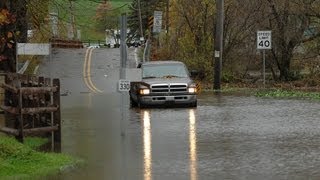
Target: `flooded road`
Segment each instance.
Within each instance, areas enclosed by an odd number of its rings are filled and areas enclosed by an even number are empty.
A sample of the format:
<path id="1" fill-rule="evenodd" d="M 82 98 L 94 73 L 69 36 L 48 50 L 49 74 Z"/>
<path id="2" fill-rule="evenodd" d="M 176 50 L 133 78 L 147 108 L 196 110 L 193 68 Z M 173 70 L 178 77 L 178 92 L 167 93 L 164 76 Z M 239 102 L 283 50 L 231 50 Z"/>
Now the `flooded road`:
<path id="1" fill-rule="evenodd" d="M 120 94 L 107 87 L 110 80 L 104 76 L 105 69 L 100 67 L 111 67 L 107 64 L 118 61 L 110 59 L 104 62 L 92 60 L 93 67 L 98 67 L 92 76 L 92 80 L 103 93 L 89 93 L 82 80 L 81 74 L 62 76 L 56 70 L 54 77 L 61 76 L 62 87 L 70 92 L 67 96 L 62 96 L 62 152 L 84 159 L 87 164 L 83 167 L 66 171 L 47 179 L 72 179 L 85 180 L 89 179 L 114 180 L 122 179 L 135 180 L 163 180 L 246 179 L 320 179 L 320 173 L 320 107 L 320 103 L 316 101 L 266 99 L 244 96 L 221 96 L 210 93 L 199 94 L 198 108 L 143 109 L 129 108 L 128 100 L 122 105 Z M 70 72 L 76 72 L 76 68 L 82 68 L 82 61 L 70 60 Z M 59 66 L 60 61 L 54 59 L 50 67 Z M 125 130 L 125 136 L 121 136 L 121 130 Z M 45 65 L 41 72 L 46 72 Z M 105 57 L 101 50 L 101 56 Z M 117 67 L 116 63 L 112 66 Z"/>

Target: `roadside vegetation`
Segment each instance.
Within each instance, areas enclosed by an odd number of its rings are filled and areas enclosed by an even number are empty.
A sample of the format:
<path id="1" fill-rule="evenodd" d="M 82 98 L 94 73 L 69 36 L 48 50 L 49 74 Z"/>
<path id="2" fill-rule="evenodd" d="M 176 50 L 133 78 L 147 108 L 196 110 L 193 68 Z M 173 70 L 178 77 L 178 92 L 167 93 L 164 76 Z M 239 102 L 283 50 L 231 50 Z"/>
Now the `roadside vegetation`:
<path id="1" fill-rule="evenodd" d="M 2 135 L 0 135 L 0 179 L 40 179 L 50 174 L 57 173 L 61 172 L 68 167 L 72 167 L 83 163 L 82 160 L 69 156 L 65 154 L 58 153 L 42 152 L 37 151 L 38 148 L 44 144 L 47 143 L 47 139 L 37 138 L 26 138 L 24 144 L 19 143 L 15 138 Z"/>
<path id="2" fill-rule="evenodd" d="M 302 87 L 320 90 L 320 4 L 314 1 L 266 0 L 257 2 L 248 0 L 239 2 L 234 0 L 225 0 L 224 33 L 222 75 L 222 87 L 237 87 L 256 88 L 262 86 L 262 52 L 256 49 L 256 31 L 261 30 L 272 30 L 272 50 L 266 50 L 266 70 L 267 76 L 266 83 L 268 88 L 283 89 L 281 84 L 285 85 L 290 84 L 290 89 L 298 89 Z M 150 60 L 175 59 L 184 61 L 190 69 L 198 70 L 199 74 L 197 78 L 203 85 L 203 89 L 212 89 L 214 60 L 214 48 L 216 13 L 216 6 L 215 1 L 201 1 L 179 0 L 175 1 L 159 0 L 114 0 L 106 1 L 84 0 L 73 1 L 73 13 L 75 17 L 75 27 L 81 30 L 81 39 L 85 41 L 90 40 L 105 43 L 105 29 L 119 29 L 119 16 L 123 13 L 127 13 L 130 32 L 129 36 L 137 38 L 143 37 L 152 40 L 152 46 Z M 51 37 L 49 21 L 40 21 L 46 18 L 48 12 L 58 12 L 59 28 L 59 36 L 63 38 L 67 37 L 68 22 L 70 21 L 70 0 L 47 0 L 36 3 L 40 0 L 32 0 L 32 4 L 42 4 L 44 11 L 37 11 L 38 6 L 28 6 L 29 10 L 33 15 L 30 20 L 40 32 L 32 39 L 38 42 Z M 149 19 L 155 10 L 163 11 L 162 32 L 157 34 L 150 33 Z M 141 13 L 141 23 L 139 17 L 139 5 L 140 1 Z M 33 71 L 28 69 L 28 73 Z"/>
<path id="3" fill-rule="evenodd" d="M 254 94 L 258 97 L 269 97 L 286 98 L 290 98 L 307 99 L 320 100 L 320 92 L 309 92 L 290 90 L 284 90 L 275 89 L 271 90 L 265 90 L 257 92 Z"/>
<path id="4" fill-rule="evenodd" d="M 216 1 L 206 0 L 201 1 L 181 0 L 172 1 L 162 0 L 113 0 L 107 1 L 101 0 L 32 0 L 23 5 L 18 2 L 6 0 L 0 3 L 1 7 L 11 7 L 13 12 L 19 12 L 21 7 L 28 16 L 19 15 L 20 20 L 15 22 L 16 31 L 19 41 L 46 42 L 53 36 L 52 27 L 52 17 L 49 13 L 57 13 L 58 38 L 68 38 L 68 30 L 72 19 L 72 28 L 81 31 L 81 41 L 93 40 L 105 43 L 106 29 L 119 29 L 119 16 L 123 13 L 127 13 L 128 19 L 129 36 L 138 39 L 143 37 L 152 41 L 150 60 L 174 59 L 184 61 L 190 69 L 199 70 L 198 80 L 205 84 L 213 83 L 214 51 L 214 45 L 216 22 Z M 268 75 L 267 84 L 276 88 L 273 84 L 293 82 L 298 82 L 307 87 L 320 88 L 320 4 L 314 1 L 270 0 L 254 1 L 246 0 L 242 1 L 226 0 L 224 4 L 224 33 L 222 71 L 222 84 L 241 84 L 250 85 L 261 84 L 262 74 L 262 52 L 256 49 L 256 34 L 258 30 L 272 30 L 272 50 L 266 50 L 266 71 Z M 156 34 L 151 33 L 150 18 L 155 10 L 162 11 L 162 32 Z M 34 32 L 32 38 L 26 38 L 25 26 L 26 22 Z M 9 15 L 3 15 L 2 21 L 6 23 L 16 19 L 11 17 L 9 8 Z M 39 63 L 35 60 L 35 64 Z"/>
<path id="5" fill-rule="evenodd" d="M 256 34 L 258 30 L 268 30 L 272 31 L 272 50 L 266 50 L 266 69 L 267 77 L 266 82 L 269 88 L 281 88 L 280 84 L 291 84 L 292 89 L 299 87 L 306 87 L 320 90 L 320 42 L 320 20 L 319 16 L 320 4 L 313 1 L 270 0 L 256 1 L 242 1 L 226 0 L 224 7 L 225 11 L 224 26 L 224 39 L 222 69 L 222 84 L 232 84 L 235 86 L 261 87 L 262 83 L 262 51 L 257 50 L 256 39 Z M 159 34 L 153 36 L 154 47 L 152 51 L 151 60 L 172 59 L 176 59 L 184 61 L 190 69 L 195 69 L 199 71 L 198 80 L 205 84 L 209 84 L 213 81 L 215 25 L 216 19 L 216 6 L 215 1 L 198 1 L 196 2 L 187 0 L 183 1 L 177 1 L 171 2 L 168 15 L 166 13 L 167 9 L 165 2 L 160 9 L 164 12 L 163 19 L 169 18 L 169 25 L 168 32 L 164 31 Z M 167 21 L 162 21 L 165 26 Z"/>
<path id="6" fill-rule="evenodd" d="M 3 14 L 0 19 L 4 23 L 18 19 L 14 24 L 16 35 L 20 42 L 28 40 L 32 42 L 45 42 L 52 37 L 52 17 L 48 13 L 57 13 L 58 38 L 68 38 L 68 31 L 71 21 L 72 29 L 81 31 L 81 41 L 94 40 L 105 41 L 106 29 L 119 29 L 119 17 L 123 12 L 128 14 L 128 28 L 130 28 L 130 36 L 138 38 L 143 37 L 152 41 L 151 60 L 174 59 L 183 61 L 191 68 L 200 71 L 198 79 L 205 83 L 213 82 L 214 52 L 214 45 L 216 22 L 216 1 L 206 0 L 201 1 L 181 0 L 172 1 L 162 0 L 106 0 L 32 0 L 24 4 L 20 2 L 5 0 L 0 2 L 1 8 L 10 6 L 9 12 L 20 12 L 17 17 Z M 247 83 L 248 79 L 255 83 L 262 78 L 255 75 L 262 70 L 262 52 L 256 49 L 256 34 L 258 30 L 272 30 L 272 49 L 266 51 L 266 70 L 270 77 L 267 81 L 271 83 L 299 81 L 308 86 L 319 87 L 320 81 L 320 4 L 316 1 L 268 0 L 256 1 L 246 0 L 242 1 L 226 0 L 224 4 L 224 27 L 223 40 L 222 83 Z M 162 32 L 157 34 L 151 34 L 150 18 L 155 10 L 163 12 L 162 19 Z M 31 40 L 26 37 L 26 28 L 34 30 L 34 36 Z"/>

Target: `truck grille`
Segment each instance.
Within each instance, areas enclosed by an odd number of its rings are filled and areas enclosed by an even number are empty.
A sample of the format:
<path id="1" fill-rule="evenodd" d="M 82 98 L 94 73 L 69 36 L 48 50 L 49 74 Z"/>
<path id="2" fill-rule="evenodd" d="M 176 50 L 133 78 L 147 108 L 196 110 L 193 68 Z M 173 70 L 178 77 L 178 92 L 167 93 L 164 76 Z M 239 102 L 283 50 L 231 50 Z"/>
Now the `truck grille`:
<path id="1" fill-rule="evenodd" d="M 151 92 L 154 93 L 182 93 L 187 92 L 187 84 L 183 83 L 173 83 L 171 84 L 157 84 L 151 85 Z"/>

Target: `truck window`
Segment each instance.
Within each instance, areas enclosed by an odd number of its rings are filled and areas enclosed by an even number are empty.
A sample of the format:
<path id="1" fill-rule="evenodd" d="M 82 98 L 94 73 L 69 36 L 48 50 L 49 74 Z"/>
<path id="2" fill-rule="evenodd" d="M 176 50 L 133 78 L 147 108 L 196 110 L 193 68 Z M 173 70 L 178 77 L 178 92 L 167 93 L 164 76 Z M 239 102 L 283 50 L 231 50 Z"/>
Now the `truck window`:
<path id="1" fill-rule="evenodd" d="M 159 64 L 155 65 L 146 65 L 142 66 L 142 78 L 148 78 L 152 77 L 155 78 L 168 77 L 166 76 L 179 77 L 184 78 L 189 77 L 188 72 L 183 64 Z"/>

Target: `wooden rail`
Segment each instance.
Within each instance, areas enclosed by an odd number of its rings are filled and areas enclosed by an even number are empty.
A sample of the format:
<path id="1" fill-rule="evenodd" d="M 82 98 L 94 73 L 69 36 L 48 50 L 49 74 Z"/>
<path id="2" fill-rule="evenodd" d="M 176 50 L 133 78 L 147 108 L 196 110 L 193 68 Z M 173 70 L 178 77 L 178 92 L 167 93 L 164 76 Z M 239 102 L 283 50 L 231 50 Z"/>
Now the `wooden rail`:
<path id="1" fill-rule="evenodd" d="M 53 49 L 54 48 L 83 48 L 83 43 L 81 41 L 77 40 L 73 40 L 57 39 L 50 39 L 50 41 Z"/>
<path id="2" fill-rule="evenodd" d="M 0 128 L 0 131 L 14 136 L 21 142 L 23 142 L 26 135 L 38 135 L 50 137 L 54 140 L 54 143 L 61 143 L 61 124 L 60 101 L 60 83 L 59 79 L 53 79 L 47 78 L 28 75 L 24 75 L 13 73 L 8 73 L 5 77 L 5 82 L 0 85 L 4 90 L 4 102 L 0 107 L 5 113 L 5 119 L 6 123 L 5 127 Z"/>

